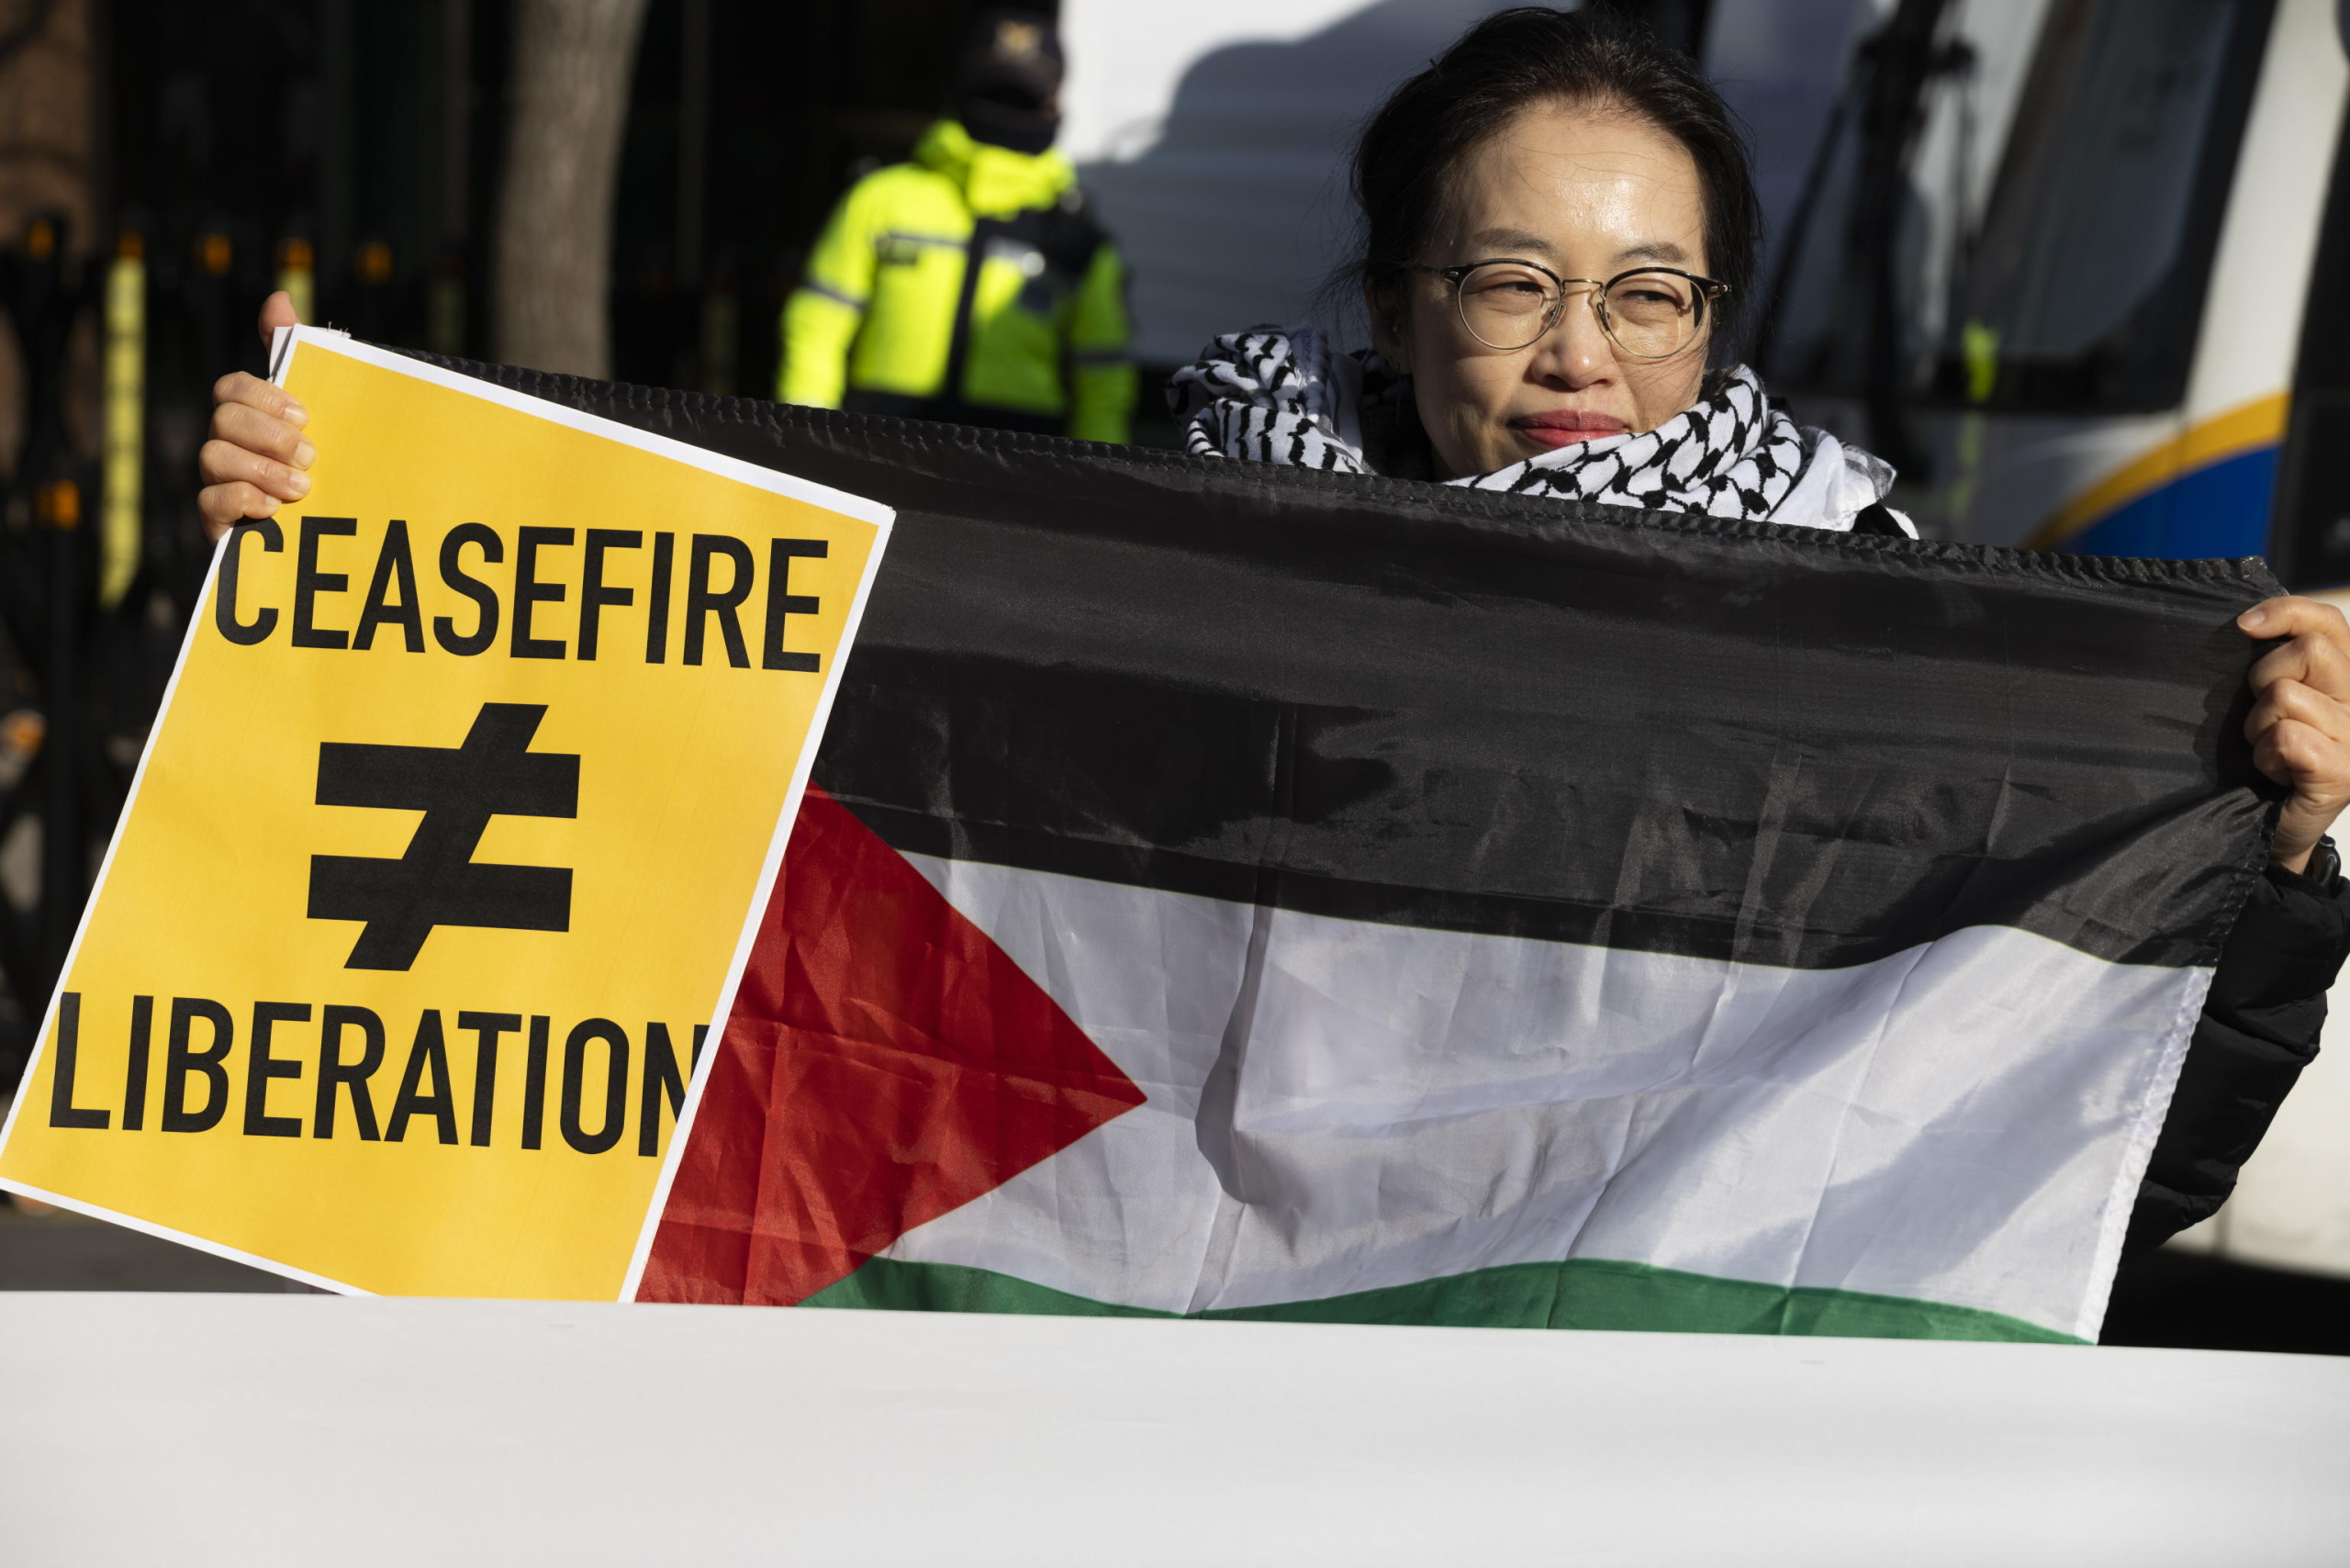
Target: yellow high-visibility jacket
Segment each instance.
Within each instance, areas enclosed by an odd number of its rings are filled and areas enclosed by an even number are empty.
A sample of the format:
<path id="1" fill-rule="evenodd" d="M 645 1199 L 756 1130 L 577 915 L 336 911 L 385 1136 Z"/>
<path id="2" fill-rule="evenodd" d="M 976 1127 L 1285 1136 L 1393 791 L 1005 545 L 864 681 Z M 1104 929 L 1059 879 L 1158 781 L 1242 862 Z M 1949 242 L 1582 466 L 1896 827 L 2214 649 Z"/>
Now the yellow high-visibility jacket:
<path id="1" fill-rule="evenodd" d="M 1055 151 L 1034 156 L 974 140 L 957 121 L 933 124 L 909 162 L 882 169 L 857 182 L 839 205 L 809 260 L 804 284 L 786 302 L 778 399 L 809 406 L 854 408 L 1055 432 L 1102 442 L 1127 442 L 1136 387 L 1122 262 L 1107 236 L 1088 214 L 1069 162 Z"/>

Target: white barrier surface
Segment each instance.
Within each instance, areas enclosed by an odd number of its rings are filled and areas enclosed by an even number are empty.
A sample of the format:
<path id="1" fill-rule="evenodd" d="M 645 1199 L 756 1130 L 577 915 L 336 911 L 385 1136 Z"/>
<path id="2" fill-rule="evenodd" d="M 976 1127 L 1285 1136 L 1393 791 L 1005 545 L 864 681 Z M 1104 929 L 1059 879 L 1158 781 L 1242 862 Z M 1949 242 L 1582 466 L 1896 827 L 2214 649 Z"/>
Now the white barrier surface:
<path id="1" fill-rule="evenodd" d="M 179 1564 L 1314 1564 L 1588 1563 L 1609 1564 L 2336 1564 L 2350 1561 L 2350 1361 L 2210 1352 L 1829 1339 L 1432 1329 L 316 1297 L 26 1294 L 0 1299 L 0 1558 L 13 1568 Z"/>

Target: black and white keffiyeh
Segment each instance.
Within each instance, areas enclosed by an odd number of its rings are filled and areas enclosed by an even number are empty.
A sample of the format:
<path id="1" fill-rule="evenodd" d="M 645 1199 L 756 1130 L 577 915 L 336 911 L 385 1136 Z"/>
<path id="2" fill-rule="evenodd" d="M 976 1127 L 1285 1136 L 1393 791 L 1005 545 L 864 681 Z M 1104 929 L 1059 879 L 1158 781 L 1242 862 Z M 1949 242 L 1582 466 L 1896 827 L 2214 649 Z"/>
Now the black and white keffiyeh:
<path id="1" fill-rule="evenodd" d="M 1335 355 L 1316 330 L 1260 328 L 1215 339 L 1198 362 L 1173 375 L 1168 394 L 1191 453 L 1345 472 L 1427 476 L 1426 440 L 1410 408 L 1410 382 L 1371 351 Z M 1753 372 L 1741 365 L 1711 377 L 1701 401 L 1652 431 L 1606 437 L 1559 449 L 1490 473 L 1448 482 L 1469 487 L 1748 520 L 1815 521 L 1781 515 L 1811 458 L 1834 440 L 1803 429 L 1770 403 Z M 1839 448 L 1834 456 L 1851 470 L 1863 505 L 1889 488 L 1890 470 L 1856 449 Z M 1822 526 L 1851 526 L 1821 517 Z"/>

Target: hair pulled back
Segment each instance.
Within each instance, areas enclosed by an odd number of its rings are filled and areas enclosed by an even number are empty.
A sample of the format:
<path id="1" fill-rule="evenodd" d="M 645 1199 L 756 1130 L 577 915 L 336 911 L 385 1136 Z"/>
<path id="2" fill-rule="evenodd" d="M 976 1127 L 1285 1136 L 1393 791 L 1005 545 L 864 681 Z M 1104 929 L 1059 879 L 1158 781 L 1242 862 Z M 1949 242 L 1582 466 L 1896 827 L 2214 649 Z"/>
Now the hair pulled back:
<path id="1" fill-rule="evenodd" d="M 1462 160 L 1528 107 L 1548 103 L 1590 106 L 1636 115 L 1679 140 L 1695 162 L 1704 206 L 1707 274 L 1732 289 L 1716 307 L 1715 345 L 1727 353 L 1740 330 L 1756 274 L 1761 223 L 1749 152 L 1729 108 L 1692 60 L 1643 27 L 1595 6 L 1572 13 L 1530 5 L 1496 12 L 1474 25 L 1428 67 L 1398 87 L 1368 123 L 1354 151 L 1350 185 L 1364 223 L 1361 252 L 1354 269 L 1364 287 L 1378 290 L 1422 261 L 1444 214 L 1453 174 Z"/>

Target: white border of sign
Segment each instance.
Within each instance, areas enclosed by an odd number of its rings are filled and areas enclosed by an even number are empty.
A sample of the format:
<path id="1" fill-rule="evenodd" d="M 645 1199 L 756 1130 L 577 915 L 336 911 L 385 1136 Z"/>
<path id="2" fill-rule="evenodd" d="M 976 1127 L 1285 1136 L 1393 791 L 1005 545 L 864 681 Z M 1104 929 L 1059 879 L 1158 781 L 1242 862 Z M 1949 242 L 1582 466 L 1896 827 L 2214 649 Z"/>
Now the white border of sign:
<path id="1" fill-rule="evenodd" d="M 655 1233 L 775 882 L 838 687 L 894 524 L 895 510 L 874 501 L 626 425 L 354 341 L 339 330 L 304 326 L 279 330 L 271 348 L 272 380 L 282 385 L 301 346 L 330 353 L 678 462 L 738 482 L 867 521 L 878 531 L 845 622 L 838 650 L 825 673 L 806 743 L 799 756 L 721 992 L 701 1058 L 694 1066 L 618 1298 L 626 1303 L 635 1296 Z M 54 1033 L 62 987 L 71 973 L 139 796 L 156 738 L 171 708 L 190 648 L 216 592 L 222 549 L 218 545 L 109 844 L 95 879 L 6 1122 L 0 1125 L 0 1149 L 5 1149 L 27 1100 L 26 1092 Z M 364 1289 L 1 1176 L 0 1189 L 342 1294 L 369 1295 Z"/>

